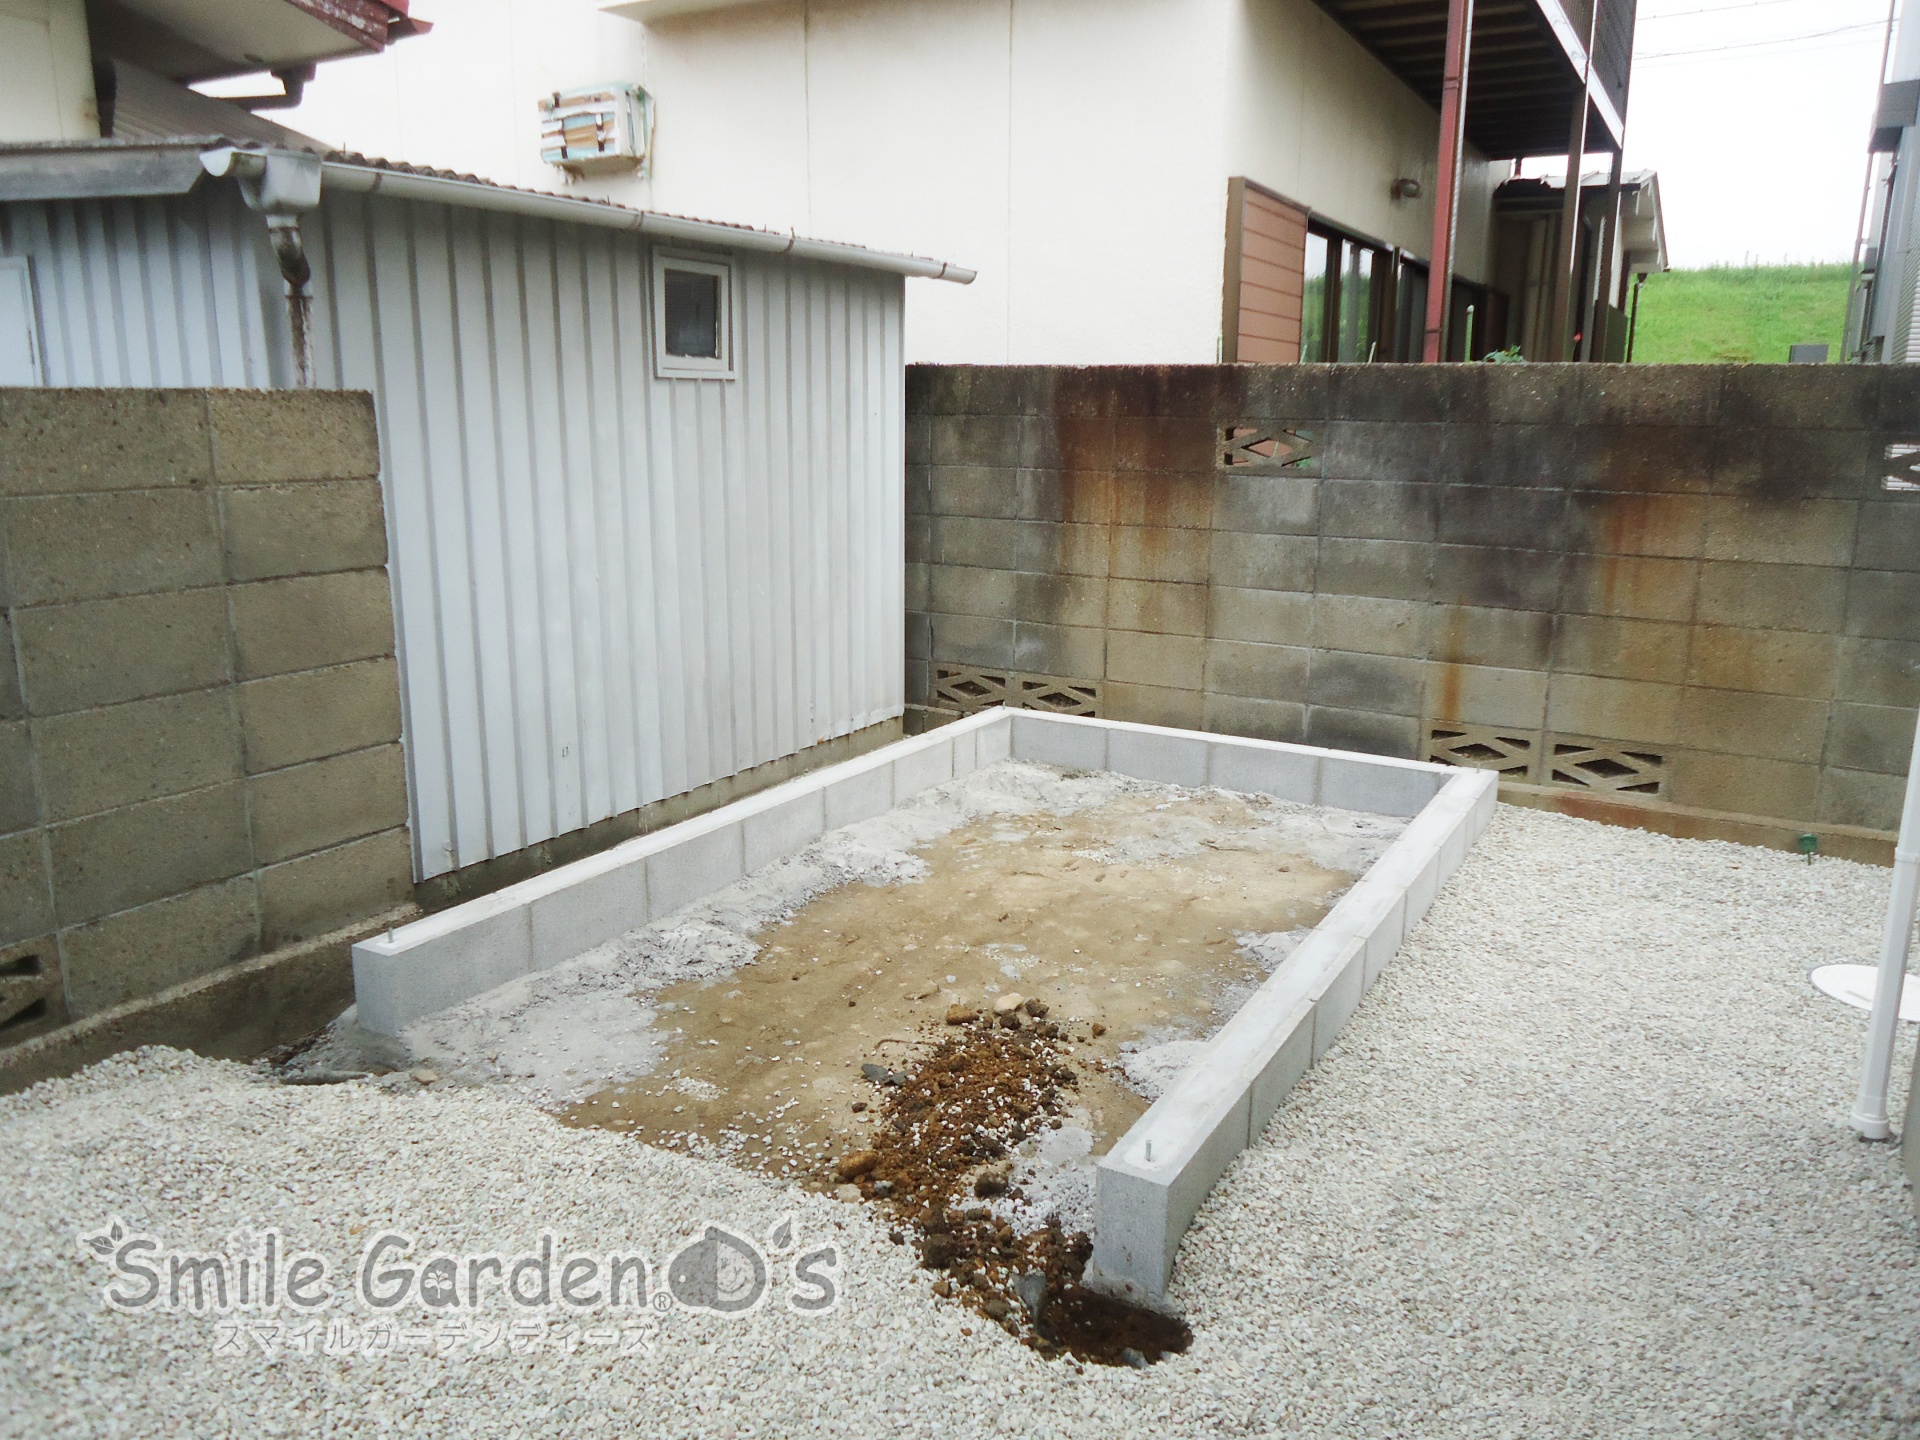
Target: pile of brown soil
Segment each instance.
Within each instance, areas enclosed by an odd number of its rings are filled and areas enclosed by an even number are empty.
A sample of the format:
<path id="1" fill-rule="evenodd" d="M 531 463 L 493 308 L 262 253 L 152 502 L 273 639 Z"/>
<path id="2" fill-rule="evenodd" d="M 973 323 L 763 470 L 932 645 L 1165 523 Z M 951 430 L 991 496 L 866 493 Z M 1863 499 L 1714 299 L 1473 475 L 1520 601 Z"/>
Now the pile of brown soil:
<path id="1" fill-rule="evenodd" d="M 843 1158 L 840 1174 L 856 1183 L 864 1197 L 892 1208 L 913 1236 L 924 1266 L 944 1273 L 934 1292 L 965 1304 L 1045 1357 L 1068 1355 L 1091 1363 L 1144 1365 L 1189 1347 L 1192 1332 L 1182 1321 L 1087 1290 L 1081 1282 L 1092 1243 L 1083 1232 L 1064 1232 L 1055 1219 L 1040 1231 L 1018 1236 L 979 1199 L 1011 1192 L 1003 1157 L 1039 1129 L 1061 1125 L 1062 1093 L 1080 1080 L 1058 1026 L 1039 1018 L 988 1016 L 958 1027 L 910 1072 L 882 1072 L 882 1117 L 870 1150 Z"/>

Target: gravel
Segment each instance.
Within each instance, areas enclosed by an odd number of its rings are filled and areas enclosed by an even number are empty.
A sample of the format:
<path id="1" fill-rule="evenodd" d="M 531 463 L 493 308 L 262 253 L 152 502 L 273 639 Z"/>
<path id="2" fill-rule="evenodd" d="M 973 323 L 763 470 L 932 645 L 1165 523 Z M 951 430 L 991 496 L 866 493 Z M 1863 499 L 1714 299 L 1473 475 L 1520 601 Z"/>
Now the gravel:
<path id="1" fill-rule="evenodd" d="M 1873 956 L 1888 872 L 1718 844 L 1680 841 L 1506 808 L 1334 1048 L 1224 1180 L 1190 1232 L 1172 1294 L 1196 1335 L 1192 1351 L 1141 1371 L 1045 1363 L 946 1301 L 867 1211 L 603 1132 L 567 1129 L 506 1089 L 277 1084 L 252 1069 L 156 1049 L 0 1101 L 0 1433 L 25 1435 L 724 1435 L 1225 1434 L 1911 1437 L 1920 1427 L 1920 1238 L 1892 1147 L 1860 1144 L 1846 1127 L 1865 1017 L 1810 991 L 1812 965 Z M 712 1221 L 763 1237 L 788 1216 L 802 1246 L 842 1246 L 842 1306 L 812 1318 L 773 1304 L 744 1317 L 666 1314 L 644 1350 L 507 1353 L 216 1354 L 217 1318 L 104 1309 L 105 1268 L 75 1242 L 115 1216 L 178 1247 L 216 1249 L 267 1225 L 350 1270 L 371 1233 L 396 1224 L 437 1250 L 531 1250 L 544 1224 L 575 1249 L 645 1248 L 658 1259 Z"/>

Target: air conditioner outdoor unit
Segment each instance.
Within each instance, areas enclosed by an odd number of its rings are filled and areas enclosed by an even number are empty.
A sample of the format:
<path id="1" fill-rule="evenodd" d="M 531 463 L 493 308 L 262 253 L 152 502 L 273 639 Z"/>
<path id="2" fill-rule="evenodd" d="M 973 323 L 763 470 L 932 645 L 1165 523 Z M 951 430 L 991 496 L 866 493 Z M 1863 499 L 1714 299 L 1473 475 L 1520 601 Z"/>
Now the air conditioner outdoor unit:
<path id="1" fill-rule="evenodd" d="M 542 159 L 580 175 L 624 171 L 645 173 L 649 157 L 652 126 L 652 99 L 640 86 L 621 82 L 554 93 L 540 100 Z"/>

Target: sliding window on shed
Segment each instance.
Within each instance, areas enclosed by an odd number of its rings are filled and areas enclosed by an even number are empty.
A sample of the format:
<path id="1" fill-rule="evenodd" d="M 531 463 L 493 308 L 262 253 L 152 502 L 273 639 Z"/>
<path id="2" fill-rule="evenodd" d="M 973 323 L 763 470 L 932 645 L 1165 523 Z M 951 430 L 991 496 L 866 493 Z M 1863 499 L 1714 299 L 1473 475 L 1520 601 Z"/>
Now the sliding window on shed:
<path id="1" fill-rule="evenodd" d="M 733 269 L 731 262 L 656 251 L 653 258 L 653 300 L 656 372 L 661 378 L 733 378 L 734 372 L 732 311 Z"/>

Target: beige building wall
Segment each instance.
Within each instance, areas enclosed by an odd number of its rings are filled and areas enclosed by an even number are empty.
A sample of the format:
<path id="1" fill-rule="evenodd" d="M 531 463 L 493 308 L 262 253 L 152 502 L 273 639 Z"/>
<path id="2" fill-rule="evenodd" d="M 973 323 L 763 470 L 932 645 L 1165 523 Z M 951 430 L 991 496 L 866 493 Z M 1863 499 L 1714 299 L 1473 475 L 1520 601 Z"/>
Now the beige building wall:
<path id="1" fill-rule="evenodd" d="M 100 137 L 83 0 L 0 0 L 0 143 L 96 139 Z"/>
<path id="2" fill-rule="evenodd" d="M 1222 71 L 1228 97 L 1224 129 L 1227 173 L 1245 176 L 1365 235 L 1430 259 L 1437 170 L 1438 114 L 1311 0 L 1229 0 L 1229 34 Z M 1492 189 L 1510 172 L 1507 162 L 1489 162 L 1470 149 L 1464 169 L 1455 260 L 1455 273 L 1480 282 L 1489 280 Z M 1423 192 L 1418 200 L 1395 199 L 1390 188 L 1401 177 L 1419 179 Z"/>

